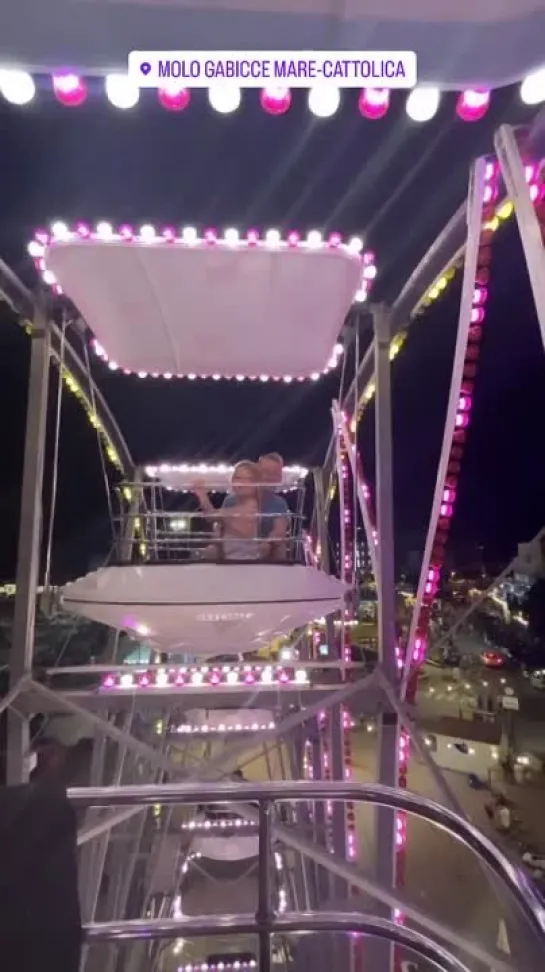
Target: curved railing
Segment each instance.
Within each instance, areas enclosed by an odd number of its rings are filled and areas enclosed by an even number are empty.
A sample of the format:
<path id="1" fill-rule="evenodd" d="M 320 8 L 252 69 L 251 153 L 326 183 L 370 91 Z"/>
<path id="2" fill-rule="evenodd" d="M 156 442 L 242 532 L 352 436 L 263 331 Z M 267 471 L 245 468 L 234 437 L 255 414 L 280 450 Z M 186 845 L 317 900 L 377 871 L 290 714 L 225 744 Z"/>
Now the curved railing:
<path id="1" fill-rule="evenodd" d="M 360 802 L 387 807 L 419 817 L 438 826 L 469 848 L 490 871 L 496 886 L 502 886 L 508 892 L 533 931 L 541 948 L 545 948 L 545 908 L 522 868 L 518 867 L 490 840 L 471 823 L 452 811 L 423 796 L 377 784 L 298 781 L 260 784 L 237 783 L 205 784 L 172 784 L 157 786 L 92 787 L 69 790 L 68 797 L 78 806 L 126 806 L 158 804 L 229 803 L 245 816 L 260 823 L 260 905 L 257 916 L 225 916 L 226 927 L 234 933 L 251 932 L 260 936 L 261 970 L 266 972 L 271 934 L 288 930 L 283 922 L 292 922 L 291 931 L 350 930 L 395 941 L 427 957 L 437 968 L 461 971 L 467 968 L 456 957 L 430 938 L 392 923 L 351 914 L 274 916 L 270 911 L 270 861 L 272 833 L 292 846 L 302 845 L 288 828 L 272 826 L 271 808 L 275 803 L 319 800 Z M 88 940 L 149 938 L 207 934 L 183 919 L 182 923 L 145 921 L 96 924 L 86 927 Z M 352 865 L 334 861 L 329 866 L 346 880 L 379 898 L 378 890 Z M 471 943 L 459 940 L 459 948 L 499 970 L 512 969 L 511 964 Z M 415 919 L 433 931 L 438 928 L 438 937 L 455 942 L 457 936 L 429 919 L 424 922 L 420 916 Z M 384 903 L 395 909 L 400 903 L 394 894 L 382 889 L 380 895 Z M 302 852 L 322 863 L 320 850 L 307 846 Z M 244 805 L 249 803 L 258 804 L 257 810 Z M 218 928 L 218 919 L 214 916 L 214 926 Z M 409 907 L 404 911 L 411 917 Z"/>
<path id="2" fill-rule="evenodd" d="M 333 911 L 316 914 L 305 912 L 286 913 L 272 918 L 267 927 L 267 938 L 276 934 L 291 934 L 331 932 L 358 933 L 374 938 L 390 941 L 429 963 L 441 972 L 470 972 L 470 968 L 454 955 L 424 934 L 381 918 Z M 152 936 L 156 939 L 188 939 L 205 937 L 237 935 L 255 935 L 258 931 L 255 915 L 222 915 L 211 918 L 191 918 L 172 920 L 163 919 L 104 923 L 86 927 L 85 936 L 87 943 L 149 941 Z M 259 962 L 259 972 L 264 972 L 263 963 Z"/>

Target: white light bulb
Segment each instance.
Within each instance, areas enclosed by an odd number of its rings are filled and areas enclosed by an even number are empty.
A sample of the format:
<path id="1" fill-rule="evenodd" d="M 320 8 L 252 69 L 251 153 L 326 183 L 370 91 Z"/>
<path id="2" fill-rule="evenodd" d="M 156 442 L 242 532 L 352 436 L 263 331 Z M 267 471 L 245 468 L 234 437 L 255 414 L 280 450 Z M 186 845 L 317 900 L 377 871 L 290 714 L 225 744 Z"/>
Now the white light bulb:
<path id="1" fill-rule="evenodd" d="M 416 122 L 426 122 L 432 119 L 437 112 L 440 101 L 440 90 L 430 87 L 417 87 L 412 90 L 407 99 L 406 106 L 406 112 L 410 119 Z"/>
<path id="2" fill-rule="evenodd" d="M 12 104 L 20 106 L 27 104 L 33 100 L 36 92 L 35 84 L 31 75 L 26 72 L 14 69 L 0 71 L 0 91 L 4 98 Z"/>
<path id="3" fill-rule="evenodd" d="M 320 118 L 328 118 L 333 116 L 337 111 L 340 105 L 340 91 L 336 88 L 324 85 L 311 88 L 308 95 L 308 105 L 309 109 L 314 116 Z"/>
<path id="4" fill-rule="evenodd" d="M 240 88 L 232 85 L 223 85 L 213 85 L 209 88 L 208 93 L 209 102 L 212 108 L 217 112 L 221 114 L 228 114 L 234 112 L 239 108 L 241 101 L 241 93 Z"/>
<path id="5" fill-rule="evenodd" d="M 520 92 L 520 96 L 523 103 L 530 106 L 536 105 L 545 102 L 545 67 L 525 77 L 521 85 Z"/>
<path id="6" fill-rule="evenodd" d="M 107 75 L 105 81 L 105 88 L 107 97 L 112 106 L 122 110 L 127 110 L 136 106 L 139 100 L 140 94 L 140 90 L 127 75 L 118 73 Z"/>

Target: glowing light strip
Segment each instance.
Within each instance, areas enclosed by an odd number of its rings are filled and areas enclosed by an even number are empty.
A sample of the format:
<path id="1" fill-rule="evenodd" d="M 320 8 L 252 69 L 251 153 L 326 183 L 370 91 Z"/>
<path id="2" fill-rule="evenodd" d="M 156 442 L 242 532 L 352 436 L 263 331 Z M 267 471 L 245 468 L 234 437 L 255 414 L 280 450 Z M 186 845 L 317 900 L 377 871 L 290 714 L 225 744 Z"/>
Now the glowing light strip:
<path id="1" fill-rule="evenodd" d="M 198 820 L 195 819 L 181 824 L 181 830 L 189 831 L 193 833 L 199 833 L 200 831 L 219 830 L 248 828 L 249 827 L 257 828 L 258 825 L 244 818 L 237 817 L 232 819 Z"/>
<path id="2" fill-rule="evenodd" d="M 240 972 L 247 972 L 247 970 L 254 970 L 258 968 L 258 964 L 256 960 L 244 961 L 233 960 L 233 962 L 203 963 L 191 963 L 178 966 L 175 972 Z"/>
<path id="3" fill-rule="evenodd" d="M 434 302 L 443 296 L 449 285 L 454 279 L 461 264 L 459 254 L 453 260 L 451 265 L 440 274 L 418 304 L 412 314 L 413 319 Z M 512 217 L 514 213 L 513 203 L 509 199 L 505 199 L 495 207 L 494 212 L 488 223 L 488 229 L 494 233 L 501 229 Z M 363 390 L 357 409 L 357 422 L 361 417 L 366 406 L 372 401 L 375 391 L 374 381 L 372 379 Z M 404 345 L 407 337 L 407 332 L 403 331 L 394 337 L 390 346 L 390 361 L 395 358 Z M 541 201 L 535 187 L 531 185 L 531 194 L 536 205 Z M 529 183 L 533 182 L 532 166 L 526 166 L 526 177 Z"/>
<path id="4" fill-rule="evenodd" d="M 193 464 L 174 464 L 162 463 L 158 465 L 149 465 L 145 467 L 145 475 L 151 479 L 161 481 L 163 477 L 173 474 L 180 474 L 192 478 L 204 478 L 205 482 L 209 477 L 213 483 L 218 478 L 225 478 L 225 490 L 230 489 L 230 480 L 236 467 L 235 465 L 221 464 L 216 465 L 203 463 Z M 298 466 L 284 466 L 283 472 L 284 482 L 281 488 L 282 492 L 298 489 L 310 472 L 306 467 Z M 190 487 L 179 489 L 175 486 L 167 483 L 162 483 L 167 490 L 185 493 L 192 491 Z M 216 485 L 207 491 L 214 493 L 225 491 Z"/>
<path id="5" fill-rule="evenodd" d="M 203 724 L 201 725 L 184 723 L 170 728 L 169 732 L 176 735 L 207 734 L 221 734 L 247 732 L 255 732 L 275 729 L 276 724 L 273 720 L 267 723 L 258 723 L 254 722 L 245 724 L 239 723 L 232 725 L 224 723 L 220 723 L 216 725 Z"/>
<path id="6" fill-rule="evenodd" d="M 178 666 L 136 671 L 132 673 L 124 672 L 110 672 L 101 679 L 101 688 L 105 690 L 123 689 L 128 691 L 207 686 L 231 686 L 260 684 L 265 685 L 309 685 L 309 677 L 306 669 L 292 669 L 281 667 L 248 666 L 239 667 L 223 666 L 206 666 L 196 667 Z"/>
<path id="7" fill-rule="evenodd" d="M 152 372 L 133 372 L 128 369 L 122 369 L 114 362 L 110 360 L 106 351 L 94 338 L 91 345 L 97 357 L 107 364 L 111 371 L 118 371 L 128 376 L 132 375 L 142 379 L 185 379 L 190 381 L 201 380 L 246 382 L 245 381 L 266 383 L 271 382 L 289 384 L 307 381 L 318 381 L 320 377 L 336 369 L 344 351 L 343 346 L 339 343 L 335 345 L 331 356 L 326 366 L 319 372 L 314 372 L 309 375 L 272 375 L 268 374 L 250 375 L 218 373 L 212 374 L 181 373 L 177 374 Z"/>

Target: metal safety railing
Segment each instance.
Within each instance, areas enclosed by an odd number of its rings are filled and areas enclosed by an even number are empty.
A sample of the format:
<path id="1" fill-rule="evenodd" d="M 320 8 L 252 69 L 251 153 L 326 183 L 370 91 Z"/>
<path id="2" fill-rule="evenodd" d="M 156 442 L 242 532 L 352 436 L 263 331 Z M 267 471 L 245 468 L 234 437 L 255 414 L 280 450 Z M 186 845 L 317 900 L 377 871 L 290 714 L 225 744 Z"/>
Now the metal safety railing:
<path id="1" fill-rule="evenodd" d="M 278 934 L 313 932 L 354 932 L 394 942 L 446 972 L 468 972 L 468 967 L 455 955 L 429 936 L 391 921 L 354 913 L 335 912 L 274 914 L 271 904 L 272 876 L 272 809 L 274 804 L 284 802 L 339 801 L 360 802 L 389 808 L 416 816 L 438 826 L 465 845 L 487 866 L 496 885 L 504 887 L 535 934 L 540 950 L 545 948 L 545 908 L 525 873 L 471 823 L 452 811 L 424 797 L 378 784 L 331 782 L 286 781 L 281 783 L 216 783 L 148 785 L 76 788 L 68 791 L 68 798 L 77 806 L 145 806 L 155 804 L 254 804 L 244 809 L 244 815 L 259 822 L 258 905 L 256 915 L 227 915 L 210 918 L 190 918 L 110 922 L 86 925 L 85 934 L 88 942 L 199 937 L 217 934 L 255 934 L 259 942 L 259 967 L 262 972 L 271 971 L 271 936 Z M 453 932 L 448 939 L 476 958 L 500 970 L 513 970 L 512 964 L 488 953 L 473 943 L 465 943 Z M 348 880 L 357 886 L 359 872 L 349 864 L 336 865 Z M 440 927 L 429 919 L 427 928 Z M 438 936 L 447 940 L 442 928 Z M 319 864 L 319 851 L 313 851 Z"/>

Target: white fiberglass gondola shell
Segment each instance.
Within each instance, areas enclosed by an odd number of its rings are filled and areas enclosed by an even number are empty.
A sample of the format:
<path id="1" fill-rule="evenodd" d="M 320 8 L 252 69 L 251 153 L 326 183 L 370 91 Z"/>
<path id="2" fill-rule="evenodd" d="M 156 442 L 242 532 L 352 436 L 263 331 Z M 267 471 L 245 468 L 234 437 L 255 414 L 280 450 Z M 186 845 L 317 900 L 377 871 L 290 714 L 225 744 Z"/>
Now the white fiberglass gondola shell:
<path id="1" fill-rule="evenodd" d="M 341 349 L 335 344 L 345 318 L 358 294 L 362 300 L 375 271 L 372 254 L 360 254 L 361 241 L 344 245 L 337 233 L 325 244 L 318 233 L 302 242 L 295 233 L 283 241 L 278 234 L 261 239 L 256 235 L 218 237 L 210 231 L 201 238 L 192 230 L 160 236 L 150 227 L 143 227 L 138 236 L 102 226 L 100 233 L 69 231 L 63 226 L 51 238 L 38 236 L 32 245 L 45 280 L 60 289 L 73 301 L 97 340 L 96 350 L 115 368 L 145 376 L 163 376 L 302 379 L 317 376 L 336 364 Z"/>
<path id="2" fill-rule="evenodd" d="M 229 564 L 187 563 L 182 565 L 157 563 L 151 564 L 104 567 L 64 586 L 61 592 L 61 601 L 65 610 L 117 629 L 134 632 L 138 637 L 172 652 L 183 651 L 206 657 L 228 653 L 249 652 L 268 644 L 277 637 L 340 609 L 347 589 L 346 583 L 315 568 L 296 564 Z"/>

